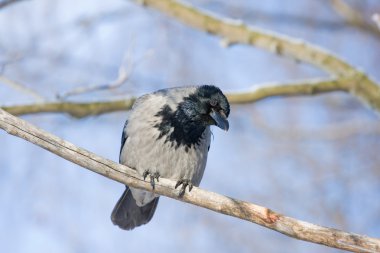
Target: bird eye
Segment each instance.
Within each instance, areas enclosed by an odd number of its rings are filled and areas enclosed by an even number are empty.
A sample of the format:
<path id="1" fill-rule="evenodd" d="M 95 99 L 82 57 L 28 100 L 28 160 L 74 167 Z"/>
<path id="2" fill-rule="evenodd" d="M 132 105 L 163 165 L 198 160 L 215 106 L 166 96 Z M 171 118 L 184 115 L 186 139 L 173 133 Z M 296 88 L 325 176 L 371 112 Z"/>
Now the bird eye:
<path id="1" fill-rule="evenodd" d="M 210 100 L 210 104 L 213 108 L 214 107 L 219 103 L 214 99 L 211 99 L 213 100 Z"/>

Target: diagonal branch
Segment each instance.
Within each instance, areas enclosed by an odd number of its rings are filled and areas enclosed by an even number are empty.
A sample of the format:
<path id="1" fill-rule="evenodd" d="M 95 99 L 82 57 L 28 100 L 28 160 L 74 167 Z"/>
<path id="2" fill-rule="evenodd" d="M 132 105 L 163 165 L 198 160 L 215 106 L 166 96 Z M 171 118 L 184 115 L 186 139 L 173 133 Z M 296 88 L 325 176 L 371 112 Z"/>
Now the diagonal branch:
<path id="1" fill-rule="evenodd" d="M 352 66 L 332 53 L 328 51 L 299 39 L 294 39 L 290 37 L 272 32 L 249 26 L 240 21 L 236 21 L 229 19 L 218 17 L 208 12 L 207 13 L 192 6 L 176 0 L 134 0 L 137 2 L 158 10 L 188 25 L 223 38 L 231 44 L 240 43 L 252 45 L 269 51 L 284 56 L 313 65 L 337 77 L 352 77 L 352 80 L 356 80 L 349 88 L 349 92 L 353 95 L 357 97 L 368 106 L 380 112 L 380 86 L 361 71 Z"/>
<path id="2" fill-rule="evenodd" d="M 3 84 L 8 86 L 23 93 L 32 97 L 36 100 L 36 101 L 41 102 L 45 100 L 42 96 L 32 89 L 27 87 L 24 85 L 20 83 L 10 79 L 2 75 L 0 75 L 0 84 Z"/>
<path id="3" fill-rule="evenodd" d="M 349 64 L 333 55 L 329 52 L 299 39 L 294 39 L 290 37 L 273 32 L 266 31 L 255 27 L 249 26 L 240 20 L 234 20 L 220 17 L 208 12 L 204 12 L 189 4 L 181 1 L 173 0 L 134 0 L 137 2 L 157 10 L 174 18 L 188 25 L 198 29 L 223 38 L 227 40 L 232 44 L 239 43 L 252 45 L 269 51 L 281 55 L 292 58 L 298 61 L 302 61 L 316 66 L 334 75 L 345 75 L 349 72 L 355 72 Z"/>
<path id="4" fill-rule="evenodd" d="M 227 215 L 252 222 L 279 232 L 291 237 L 336 248 L 347 250 L 354 252 L 363 252 L 374 253 L 380 251 L 380 240 L 362 235 L 349 233 L 335 229 L 316 225 L 289 217 L 273 211 L 267 208 L 247 202 L 238 200 L 195 187 L 190 193 L 186 193 L 182 198 L 178 197 L 179 191 L 174 189 L 175 182 L 167 179 L 162 178 L 157 184 L 154 191 L 158 194 L 202 207 Z M 134 170 L 104 158 L 85 150 L 36 127 L 31 124 L 11 115 L 0 108 L 0 128 L 12 135 L 20 137 L 45 149 L 65 159 L 106 177 L 132 187 L 143 189 L 148 191 L 152 191 L 150 184 L 141 179 Z"/>
<path id="5" fill-rule="evenodd" d="M 330 2 L 334 10 L 343 18 L 345 22 L 349 24 L 372 34 L 380 38 L 380 32 L 377 28 L 376 25 L 374 25 L 366 20 L 364 16 L 357 10 L 353 7 L 348 4 L 345 0 L 330 0 Z"/>
<path id="6" fill-rule="evenodd" d="M 288 96 L 313 95 L 321 94 L 326 92 L 343 91 L 348 92 L 353 81 L 352 78 L 341 78 L 337 79 L 333 78 L 327 79 L 310 79 L 297 81 L 286 83 L 273 83 L 257 85 L 253 86 L 250 90 L 230 92 L 226 93 L 227 98 L 231 104 L 239 104 L 252 103 L 269 97 Z M 7 106 L 1 107 L 6 111 L 15 115 L 20 115 L 38 113 L 66 113 L 78 118 L 112 112 L 129 110 L 132 106 L 135 99 L 133 96 L 132 98 L 117 100 L 98 102 L 81 103 L 69 102 L 49 102 L 25 105 Z M 378 109 L 380 112 L 380 104 Z"/>

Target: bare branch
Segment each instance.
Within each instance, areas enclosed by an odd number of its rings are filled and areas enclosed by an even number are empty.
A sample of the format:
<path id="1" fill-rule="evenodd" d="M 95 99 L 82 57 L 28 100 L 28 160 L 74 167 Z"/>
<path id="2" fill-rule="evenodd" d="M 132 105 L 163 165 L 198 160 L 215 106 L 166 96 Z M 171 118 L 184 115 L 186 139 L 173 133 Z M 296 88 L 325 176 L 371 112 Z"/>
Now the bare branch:
<path id="1" fill-rule="evenodd" d="M 275 33 L 266 31 L 246 25 L 242 21 L 222 18 L 208 12 L 204 12 L 186 3 L 174 0 L 162 0 L 158 1 L 152 0 L 135 0 L 137 2 L 156 9 L 179 20 L 188 25 L 226 39 L 231 43 L 240 43 L 253 45 L 277 54 L 286 56 L 296 60 L 306 62 L 319 67 L 332 74 L 338 75 L 346 75 L 350 73 L 355 72 L 352 67 L 342 60 L 328 52 L 316 46 L 310 45 L 304 41 Z"/>
<path id="2" fill-rule="evenodd" d="M 16 106 L 2 107 L 4 110 L 16 115 L 32 114 L 39 113 L 66 113 L 74 117 L 79 118 L 117 111 L 128 110 L 131 108 L 136 98 L 130 98 L 128 99 L 116 100 L 112 101 L 96 102 L 86 103 L 64 102 L 41 103 L 35 104 Z"/>
<path id="3" fill-rule="evenodd" d="M 104 84 L 91 86 L 87 87 L 79 87 L 75 89 L 60 95 L 59 93 L 56 98 L 64 100 L 70 96 L 93 92 L 103 90 L 113 90 L 118 88 L 127 82 L 131 75 L 133 71 L 137 66 L 141 62 L 147 57 L 151 55 L 151 51 L 146 52 L 140 59 L 134 61 L 132 55 L 132 46 L 124 55 L 123 59 L 121 63 L 118 71 L 118 75 L 117 79 L 108 84 Z"/>
<path id="4" fill-rule="evenodd" d="M 237 92 L 227 92 L 226 95 L 231 104 L 239 104 L 252 103 L 269 97 L 286 96 L 313 95 L 319 94 L 327 92 L 342 91 L 348 92 L 352 81 L 353 80 L 340 78 L 342 79 L 318 79 L 304 80 L 295 82 L 283 83 L 276 83 L 256 85 L 250 90 Z M 132 106 L 136 98 L 132 98 L 127 99 L 99 102 L 82 103 L 68 102 L 60 102 L 32 104 L 28 105 L 5 106 L 1 107 L 5 110 L 15 115 L 19 115 L 50 112 L 55 113 L 67 113 L 78 118 L 112 112 L 129 110 Z"/>
<path id="5" fill-rule="evenodd" d="M 230 103 L 235 104 L 242 104 L 255 102 L 269 97 L 288 96 L 294 96 L 315 95 L 324 93 L 328 92 L 343 91 L 348 92 L 351 80 L 342 78 L 340 79 L 328 78 L 330 79 L 310 79 L 297 81 L 286 83 L 270 83 L 258 85 L 253 86 L 251 90 L 247 90 L 239 92 L 230 92 L 226 94 Z"/>
<path id="6" fill-rule="evenodd" d="M 0 109 L 0 127 L 10 134 L 16 136 L 20 137 L 41 147 L 63 158 L 108 178 L 133 187 L 149 191 L 153 191 L 157 194 L 165 196 L 202 207 L 227 215 L 252 222 L 279 232 L 294 238 L 354 252 L 365 252 L 374 253 L 380 251 L 380 240 L 361 235 L 349 233 L 335 229 L 319 226 L 292 218 L 273 211 L 265 207 L 238 200 L 211 192 L 195 187 L 190 193 L 186 193 L 182 198 L 178 198 L 179 190 L 174 189 L 175 182 L 167 179 L 162 178 L 156 185 L 155 190 L 152 190 L 150 183 L 145 181 L 139 177 L 135 171 L 123 165 L 118 164 L 95 154 L 80 148 L 68 142 L 38 128 L 27 122 L 17 118 Z"/>
<path id="7" fill-rule="evenodd" d="M 35 91 L 31 89 L 20 83 L 10 79 L 4 76 L 0 75 L 0 83 L 2 83 L 12 88 L 21 92 L 34 98 L 36 101 L 41 102 L 45 100 L 42 96 Z"/>
<path id="8" fill-rule="evenodd" d="M 351 86 L 349 88 L 349 92 L 353 95 L 357 97 L 368 106 L 378 111 L 380 107 L 380 89 L 379 85 L 362 72 L 347 63 L 330 52 L 301 40 L 292 38 L 282 35 L 249 26 L 240 21 L 221 18 L 209 13 L 203 12 L 188 4 L 174 0 L 135 0 L 137 2 L 156 9 L 200 30 L 222 37 L 230 44 L 241 43 L 253 45 L 277 54 L 282 55 L 311 64 L 326 71 L 334 76 L 352 78 Z"/>
<path id="9" fill-rule="evenodd" d="M 343 0 L 330 0 L 330 2 L 335 11 L 345 20 L 345 22 L 351 25 L 368 32 L 378 37 L 380 37 L 380 31 L 373 25 L 366 20 L 359 11 L 358 11 Z"/>

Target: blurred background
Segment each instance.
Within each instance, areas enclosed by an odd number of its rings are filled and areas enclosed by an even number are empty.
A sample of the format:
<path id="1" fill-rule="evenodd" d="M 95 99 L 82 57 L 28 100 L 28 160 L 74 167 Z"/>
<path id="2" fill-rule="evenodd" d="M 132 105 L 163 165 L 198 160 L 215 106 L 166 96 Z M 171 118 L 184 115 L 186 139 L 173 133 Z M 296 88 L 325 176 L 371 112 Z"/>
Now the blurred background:
<path id="1" fill-rule="evenodd" d="M 219 38 L 188 27 L 167 16 L 129 1 L 114 0 L 94 1 L 35 0 L 18 2 L 0 9 L 0 105 L 14 105 L 50 101 L 96 101 L 137 96 L 160 88 L 194 84 L 214 84 L 226 91 L 246 89 L 263 82 L 284 82 L 289 80 L 327 76 L 321 70 L 244 45 L 222 47 Z M 226 133 L 215 129 L 207 166 L 201 187 L 228 196 L 266 206 L 286 215 L 314 223 L 380 238 L 380 126 L 379 115 L 368 109 L 348 94 L 330 93 L 313 97 L 272 98 L 249 105 L 231 106 L 230 131 Z M 289 238 L 257 225 L 163 197 L 151 222 L 130 232 L 121 230 L 111 224 L 110 214 L 125 186 L 81 168 L 31 144 L 0 131 L 0 252 L 184 252 L 331 252 L 341 251 Z M 204 10 L 260 27 L 299 38 L 328 49 L 369 74 L 372 78 L 380 80 L 380 30 L 373 29 L 372 14 L 380 12 L 380 2 L 376 0 L 347 1 L 363 18 L 366 24 L 356 25 L 346 21 L 333 6 L 334 1 L 311 0 L 259 1 L 196 0 L 188 2 Z M 117 162 L 121 131 L 129 112 L 118 112 L 79 120 L 63 114 L 43 114 L 24 116 L 22 118 L 77 145 Z M 74 95 L 74 89 L 107 84 L 114 88 Z"/>

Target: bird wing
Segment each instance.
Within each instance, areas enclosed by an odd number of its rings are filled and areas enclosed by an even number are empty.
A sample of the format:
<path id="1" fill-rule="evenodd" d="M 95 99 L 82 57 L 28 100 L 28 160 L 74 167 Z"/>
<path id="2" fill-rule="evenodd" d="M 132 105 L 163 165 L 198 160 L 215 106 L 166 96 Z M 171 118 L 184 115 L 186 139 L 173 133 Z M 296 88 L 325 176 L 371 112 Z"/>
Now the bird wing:
<path id="1" fill-rule="evenodd" d="M 121 153 L 128 137 L 127 132 L 126 134 L 126 129 L 128 122 L 128 120 L 126 120 L 126 121 L 123 128 L 121 140 L 121 144 L 119 156 L 119 163 L 121 163 Z"/>

